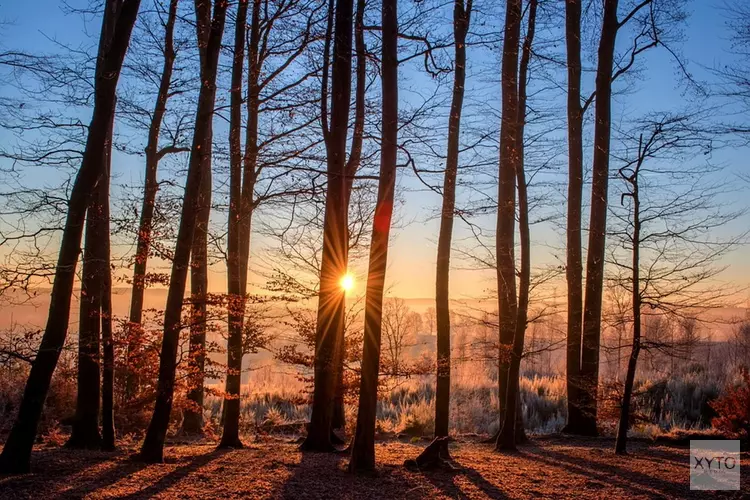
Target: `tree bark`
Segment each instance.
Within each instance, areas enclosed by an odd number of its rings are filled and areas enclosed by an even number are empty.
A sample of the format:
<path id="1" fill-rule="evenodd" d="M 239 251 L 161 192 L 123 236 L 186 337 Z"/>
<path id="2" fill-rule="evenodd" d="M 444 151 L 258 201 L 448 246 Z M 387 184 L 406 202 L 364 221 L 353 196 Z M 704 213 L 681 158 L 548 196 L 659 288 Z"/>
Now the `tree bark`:
<path id="1" fill-rule="evenodd" d="M 227 1 L 215 0 L 212 20 L 211 15 L 211 5 L 209 0 L 195 0 L 198 38 L 200 51 L 205 53 L 205 78 L 201 78 L 201 86 L 196 114 L 195 128 L 181 217 L 178 231 L 164 320 L 164 333 L 162 345 L 155 407 L 140 454 L 141 459 L 148 462 L 163 462 L 163 446 L 168 428 L 174 392 L 177 353 L 181 328 L 181 315 L 191 251 L 196 224 L 195 212 L 198 206 L 204 174 L 204 156 L 211 156 L 211 125 L 214 109 L 216 89 L 216 75 L 227 6 Z"/>
<path id="2" fill-rule="evenodd" d="M 501 407 L 504 411 L 501 422 L 509 420 L 514 423 L 516 404 L 515 395 L 517 391 L 518 378 L 518 369 L 514 374 L 512 361 L 515 347 L 517 312 L 516 281 L 514 250 L 516 165 L 518 161 L 517 141 L 518 127 L 518 60 L 521 18 L 521 0 L 507 0 L 502 62 L 502 119 L 500 137 L 500 149 L 497 228 L 496 235 L 499 330 L 500 351 L 499 356 L 499 376 Z M 507 429 L 503 425 L 496 445 L 497 449 L 514 449 L 514 424 Z"/>
<path id="3" fill-rule="evenodd" d="M 65 446 L 76 449 L 99 449 L 101 442 L 99 427 L 100 389 L 100 340 L 102 284 L 104 272 L 103 266 L 104 262 L 102 239 L 108 237 L 104 232 L 102 207 L 100 203 L 105 183 L 103 175 L 96 188 L 96 192 L 87 211 L 85 245 L 82 263 L 81 293 L 79 325 L 76 410 L 71 435 Z"/>
<path id="4" fill-rule="evenodd" d="M 633 331 L 633 342 L 626 373 L 622 403 L 616 438 L 615 453 L 621 455 L 626 454 L 627 440 L 627 434 L 629 427 L 631 401 L 638 358 L 641 347 L 641 309 L 642 297 L 640 291 L 640 254 L 641 232 L 639 187 L 638 175 L 644 156 L 642 145 L 642 136 L 639 145 L 639 157 L 632 176 L 625 178 L 631 186 L 630 196 L 633 204 L 632 262 L 631 277 L 632 297 Z"/>
<path id="5" fill-rule="evenodd" d="M 579 433 L 586 435 L 597 435 L 597 416 L 599 360 L 606 225 L 611 123 L 611 88 L 615 42 L 618 26 L 617 9 L 619 0 L 605 0 L 604 5 L 602 32 L 598 52 L 598 63 L 596 83 L 595 138 L 594 146 L 592 190 L 586 275 L 586 287 L 583 322 L 581 365 L 581 407 L 583 411 Z"/>
<path id="6" fill-rule="evenodd" d="M 568 419 L 564 432 L 577 434 L 581 428 L 582 413 L 579 402 L 582 322 L 583 313 L 581 219 L 583 188 L 583 111 L 581 103 L 581 0 L 571 0 L 566 2 L 566 41 L 568 84 L 567 93 L 568 143 L 568 160 L 569 164 L 568 181 L 566 278 L 567 282 L 567 315 L 566 370 L 567 401 Z"/>
<path id="7" fill-rule="evenodd" d="M 529 213 L 526 181 L 524 167 L 524 138 L 526 107 L 526 84 L 536 21 L 537 0 L 530 0 L 527 34 L 524 41 L 518 78 L 518 97 L 515 133 L 515 170 L 518 193 L 519 211 L 519 230 L 521 257 L 521 262 L 517 310 L 513 346 L 508 373 L 508 384 L 506 396 L 506 409 L 497 442 L 497 449 L 515 449 L 516 443 L 526 439 L 522 420 L 519 389 L 520 367 L 523 352 L 528 312 L 530 281 L 530 242 Z M 520 18 L 517 36 L 520 37 Z"/>
<path id="8" fill-rule="evenodd" d="M 103 262 L 102 266 L 101 313 L 101 336 L 103 352 L 102 383 L 102 437 L 101 448 L 106 451 L 113 451 L 116 446 L 115 441 L 116 437 L 114 421 L 114 373 L 115 359 L 112 324 L 112 285 L 110 215 L 110 188 L 112 147 L 114 118 L 114 114 L 109 126 L 107 144 L 105 150 L 105 172 L 99 190 L 99 204 L 102 210 L 102 228 L 103 236 L 101 241 Z"/>
<path id="9" fill-rule="evenodd" d="M 382 0 L 382 133 L 380 175 L 370 250 L 365 312 L 365 326 L 357 423 L 349 466 L 349 472 L 371 471 L 375 466 L 375 451 L 374 446 L 381 339 L 383 297 L 395 187 L 398 140 L 398 19 L 397 0 Z"/>
<path id="10" fill-rule="evenodd" d="M 51 295 L 48 320 L 38 353 L 29 375 L 18 415 L 0 457 L 0 473 L 23 473 L 29 471 L 31 451 L 35 440 L 38 424 L 54 370 L 67 335 L 72 294 L 86 211 L 97 184 L 103 174 L 103 160 L 108 126 L 114 114 L 116 88 L 125 55 L 140 4 L 139 0 L 111 0 L 106 3 L 103 25 L 103 39 L 111 43 L 100 43 L 100 49 L 106 45 L 106 50 L 100 50 L 97 62 L 94 109 L 82 162 L 72 188 Z M 114 27 L 111 31 L 104 27 Z"/>
<path id="11" fill-rule="evenodd" d="M 239 437 L 240 394 L 242 359 L 242 337 L 245 303 L 242 283 L 240 229 L 243 214 L 242 205 L 242 153 L 241 149 L 242 99 L 245 37 L 248 0 L 240 0 L 237 11 L 230 97 L 230 129 L 229 133 L 230 155 L 230 206 L 229 210 L 227 271 L 228 283 L 228 329 L 226 395 L 224 403 L 226 410 L 220 448 L 241 448 L 242 444 Z M 254 0 L 253 15 L 253 27 L 256 31 L 255 23 L 259 10 L 259 2 Z M 250 38 L 258 38 L 254 31 Z"/>
<path id="12" fill-rule="evenodd" d="M 460 128 L 465 86 L 466 52 L 466 37 L 470 22 L 472 0 L 468 0 L 464 6 L 464 0 L 454 0 L 453 25 L 455 52 L 455 67 L 452 99 L 449 120 L 446 168 L 444 176 L 442 205 L 436 264 L 436 301 L 437 357 L 435 424 L 435 438 L 449 436 L 451 361 L 451 338 L 449 284 L 450 261 L 455 204 L 459 151 Z"/>
<path id="13" fill-rule="evenodd" d="M 518 196 L 519 234 L 521 259 L 519 277 L 518 305 L 515 336 L 520 338 L 521 352 L 514 353 L 514 358 L 520 363 L 528 320 L 528 311 L 531 280 L 531 251 L 529 209 L 526 178 L 525 173 L 524 138 L 526 120 L 527 88 L 528 74 L 535 29 L 538 0 L 529 0 L 528 22 L 527 33 L 523 43 L 519 74 L 517 141 L 517 151 L 518 159 L 516 167 L 516 177 Z M 520 391 L 516 388 L 515 437 L 515 442 L 523 442 L 527 440 L 524 427 L 520 395 Z"/>
<path id="14" fill-rule="evenodd" d="M 348 229 L 348 211 L 355 177 L 360 165 L 364 130 L 366 79 L 366 63 L 367 57 L 364 36 L 364 22 L 365 0 L 357 0 L 357 8 L 355 18 L 355 51 L 357 59 L 356 65 L 355 112 L 352 140 L 349 158 L 346 167 L 346 178 L 345 207 Z M 345 331 L 341 330 L 342 336 L 338 341 L 339 347 L 336 357 L 336 389 L 332 422 L 332 429 L 344 429 L 346 425 L 345 412 L 345 392 L 344 377 L 346 349 Z M 340 304 L 345 308 L 340 314 L 345 315 L 346 302 L 344 301 Z M 349 241 L 347 247 L 347 265 L 348 259 Z M 338 438 L 334 435 L 332 439 Z"/>
<path id="15" fill-rule="evenodd" d="M 207 253 L 208 237 L 208 227 L 210 216 L 212 181 L 211 163 L 211 156 L 203 156 L 203 176 L 195 214 L 196 224 L 192 243 L 190 273 L 191 277 L 190 328 L 188 367 L 189 386 L 186 397 L 192 404 L 185 410 L 181 430 L 184 434 L 203 435 L 203 409 L 206 348 L 208 276 L 208 257 Z M 212 137 L 212 130 L 207 134 Z"/>
<path id="16" fill-rule="evenodd" d="M 316 332 L 312 413 L 307 437 L 300 448 L 310 451 L 330 451 L 334 449 L 331 440 L 333 409 L 336 390 L 336 358 L 339 340 L 343 338 L 345 295 L 339 284 L 340 279 L 346 273 L 348 237 L 345 201 L 346 185 L 345 158 L 351 88 L 351 65 L 353 0 L 336 0 L 332 73 L 332 97 L 330 130 L 326 139 L 328 183 L 324 221 L 323 250 L 321 260 L 320 283 Z"/>
<path id="17" fill-rule="evenodd" d="M 134 353 L 143 342 L 141 331 L 147 263 L 149 255 L 155 202 L 158 189 L 157 172 L 160 156 L 158 146 L 161 127 L 168 102 L 175 57 L 173 38 L 177 14 L 178 0 L 171 0 L 165 29 L 164 50 L 164 60 L 158 93 L 149 128 L 146 150 L 146 168 L 143 200 L 139 225 L 133 279 L 129 321 L 129 336 L 127 350 L 127 369 L 125 399 L 131 399 L 137 392 L 139 384 L 137 374 L 133 367 L 136 362 Z"/>

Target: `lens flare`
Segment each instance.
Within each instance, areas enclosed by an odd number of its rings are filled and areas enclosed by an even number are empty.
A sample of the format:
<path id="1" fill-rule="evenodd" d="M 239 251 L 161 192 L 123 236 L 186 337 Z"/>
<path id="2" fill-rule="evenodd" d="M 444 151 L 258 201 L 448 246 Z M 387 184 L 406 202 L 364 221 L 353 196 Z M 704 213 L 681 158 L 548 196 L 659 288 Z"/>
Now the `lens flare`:
<path id="1" fill-rule="evenodd" d="M 355 284 L 355 280 L 353 274 L 347 273 L 341 278 L 340 283 L 341 288 L 346 292 L 350 291 L 354 288 Z"/>

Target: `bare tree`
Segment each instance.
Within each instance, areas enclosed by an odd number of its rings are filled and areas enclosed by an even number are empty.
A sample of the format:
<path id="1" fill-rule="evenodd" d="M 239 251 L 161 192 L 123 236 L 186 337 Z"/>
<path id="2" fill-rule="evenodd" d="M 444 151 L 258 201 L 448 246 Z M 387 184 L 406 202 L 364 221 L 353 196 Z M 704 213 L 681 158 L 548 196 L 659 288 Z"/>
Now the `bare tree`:
<path id="1" fill-rule="evenodd" d="M 616 242 L 608 261 L 616 268 L 612 279 L 631 294 L 633 341 L 626 374 L 615 452 L 619 454 L 625 453 L 630 416 L 630 406 L 640 349 L 665 349 L 666 341 L 644 339 L 642 332 L 643 316 L 657 314 L 675 316 L 695 335 L 695 314 L 713 307 L 720 307 L 734 292 L 733 288 L 712 283 L 723 267 L 717 266 L 718 260 L 744 239 L 744 235 L 722 241 L 708 236 L 708 231 L 724 226 L 739 215 L 717 205 L 714 199 L 724 186 L 708 183 L 705 179 L 714 168 L 709 164 L 686 167 L 684 161 L 711 153 L 711 139 L 693 124 L 693 120 L 702 120 L 695 115 L 675 115 L 666 113 L 644 120 L 634 153 L 626 150 L 618 175 L 626 183 L 620 197 L 627 212 L 613 210 L 615 226 L 610 233 Z M 675 167 L 663 166 L 671 160 L 675 162 Z"/>
<path id="2" fill-rule="evenodd" d="M 173 401 L 176 367 L 176 358 L 182 324 L 181 315 L 187 276 L 196 225 L 196 210 L 199 205 L 204 175 L 211 152 L 212 123 L 216 90 L 216 75 L 227 6 L 224 0 L 215 0 L 212 14 L 210 0 L 195 0 L 197 38 L 206 57 L 201 65 L 201 90 L 198 102 L 189 169 L 185 187 L 185 193 L 173 262 L 164 320 L 164 334 L 161 351 L 157 397 L 151 421 L 140 454 L 141 459 L 148 462 L 161 462 L 163 458 L 163 448 Z"/>
<path id="3" fill-rule="evenodd" d="M 336 0 L 332 73 L 332 95 L 330 128 L 324 125 L 324 136 L 330 136 L 326 139 L 327 159 L 327 187 L 323 241 L 323 248 L 320 265 L 320 287 L 318 297 L 318 315 L 316 336 L 315 374 L 311 421 L 307 437 L 302 445 L 304 450 L 331 451 L 331 426 L 336 388 L 336 356 L 344 326 L 345 294 L 339 283 L 346 272 L 348 237 L 344 202 L 346 198 L 346 146 L 351 88 L 351 63 L 353 8 L 353 0 Z"/>
<path id="4" fill-rule="evenodd" d="M 47 325 L 37 356 L 30 372 L 18 416 L 0 457 L 0 472 L 28 472 L 30 456 L 42 408 L 59 355 L 67 334 L 71 297 L 86 211 L 93 193 L 103 174 L 107 132 L 114 113 L 116 87 L 139 7 L 139 0 L 108 1 L 105 8 L 97 68 L 95 104 L 82 163 L 72 190 L 57 264 Z"/>
<path id="5" fill-rule="evenodd" d="M 382 133 L 380 175 L 378 185 L 378 193 L 371 240 L 365 310 L 365 327 L 360 390 L 356 429 L 352 449 L 351 459 L 348 468 L 350 472 L 374 470 L 375 465 L 375 434 L 378 376 L 380 362 L 383 304 L 389 238 L 394 205 L 399 122 L 398 111 L 398 36 L 399 32 L 398 13 L 398 0 L 382 0 L 382 56 L 381 60 L 382 82 Z"/>

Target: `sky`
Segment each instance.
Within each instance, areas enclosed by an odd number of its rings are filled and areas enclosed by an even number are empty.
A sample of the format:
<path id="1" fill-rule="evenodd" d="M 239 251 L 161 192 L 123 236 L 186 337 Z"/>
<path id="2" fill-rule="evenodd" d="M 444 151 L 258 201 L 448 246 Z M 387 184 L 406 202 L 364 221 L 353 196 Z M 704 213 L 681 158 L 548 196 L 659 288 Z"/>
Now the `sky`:
<path id="1" fill-rule="evenodd" d="M 396 214 L 399 224 L 392 239 L 389 255 L 388 279 L 391 294 L 408 298 L 433 297 L 436 244 L 439 223 L 435 216 L 440 205 L 440 197 L 422 186 L 412 175 L 403 169 L 399 174 L 403 202 Z M 73 45 L 88 45 L 96 34 L 99 21 L 95 19 L 86 24 L 77 16 L 63 13 L 59 1 L 14 2 L 0 0 L 0 18 L 7 23 L 0 32 L 0 44 L 5 47 L 43 53 L 55 50 L 55 39 Z M 676 46 L 689 63 L 689 69 L 696 78 L 715 85 L 716 79 L 710 70 L 735 61 L 730 52 L 732 40 L 726 29 L 726 14 L 721 8 L 725 3 L 720 0 L 688 1 L 689 18 L 683 30 L 684 42 Z M 629 82 L 630 92 L 614 97 L 613 119 L 620 123 L 652 111 L 681 108 L 686 99 L 679 73 L 671 57 L 665 50 L 657 48 L 648 52 L 640 65 L 645 69 Z M 471 47 L 468 51 L 469 69 L 467 100 L 487 99 L 487 106 L 499 107 L 500 90 L 498 81 L 489 81 L 483 76 L 488 68 L 500 61 L 497 52 Z M 554 224 L 541 224 L 532 228 L 533 266 L 552 265 L 563 255 L 563 237 Z M 454 255 L 451 291 L 454 298 L 478 297 L 487 294 L 493 273 L 465 270 L 466 264 Z M 723 174 L 730 180 L 739 172 L 748 172 L 748 149 L 736 147 L 714 153 L 711 161 L 726 166 Z M 142 160 L 116 154 L 113 165 L 117 182 L 136 185 L 142 182 Z M 744 251 L 737 251 L 726 257 L 724 262 L 731 268 L 731 279 L 743 283 L 750 282 L 750 261 L 743 257 Z M 562 213 L 564 205 L 565 155 L 562 150 L 557 171 L 548 175 L 560 182 L 558 200 L 553 202 L 552 212 Z M 217 264 L 211 272 L 211 288 L 218 291 L 225 286 L 223 266 Z M 747 197 L 735 192 L 727 192 L 722 203 L 728 206 L 748 206 Z M 729 235 L 744 231 L 750 222 L 746 216 L 724 229 Z M 354 269 L 357 276 L 356 294 L 364 291 L 365 268 Z M 469 233 L 466 227 L 457 222 L 455 249 Z M 421 77 L 408 71 L 401 77 L 411 85 L 419 85 Z M 39 182 L 56 183 L 55 174 L 40 176 Z M 489 127 L 497 127 L 496 118 L 489 113 L 486 117 Z M 488 228 L 494 225 L 493 217 L 484 217 L 483 222 Z M 409 106 L 409 92 L 402 92 L 403 105 Z M 587 74 L 584 87 L 592 85 L 593 75 Z M 483 94 L 471 96 L 472 90 L 481 88 Z M 559 109 L 564 112 L 565 100 L 559 99 Z M 71 0 L 71 4 L 80 6 L 85 0 Z M 560 122 L 560 133 L 564 134 L 565 122 Z M 0 140 L 9 140 L 7 134 L 0 133 Z"/>

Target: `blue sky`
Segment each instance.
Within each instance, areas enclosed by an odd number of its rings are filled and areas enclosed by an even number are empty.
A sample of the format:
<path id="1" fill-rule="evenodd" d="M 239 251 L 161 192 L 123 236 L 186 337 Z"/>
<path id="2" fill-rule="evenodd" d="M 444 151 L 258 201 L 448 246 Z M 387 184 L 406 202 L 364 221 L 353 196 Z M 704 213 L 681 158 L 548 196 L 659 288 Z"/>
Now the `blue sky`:
<path id="1" fill-rule="evenodd" d="M 439 196 L 419 188 L 419 183 L 407 172 L 402 172 L 400 184 L 408 189 L 403 197 L 405 201 L 399 212 L 401 220 L 413 222 L 399 229 L 393 239 L 390 256 L 389 278 L 397 295 L 408 297 L 428 297 L 433 295 L 435 246 L 438 224 L 433 216 L 440 203 Z M 61 2 L 53 0 L 22 2 L 0 0 L 0 18 L 8 23 L 2 28 L 2 44 L 7 48 L 18 48 L 28 51 L 49 52 L 55 50 L 55 40 L 75 46 L 92 44 L 98 31 L 99 19 L 91 20 L 86 26 L 78 15 L 65 15 L 61 9 Z M 710 69 L 733 63 L 734 59 L 730 54 L 731 40 L 726 29 L 726 14 L 722 9 L 724 2 L 720 0 L 696 0 L 688 4 L 689 18 L 684 30 L 684 42 L 676 46 L 689 62 L 689 70 L 700 80 L 716 83 Z M 630 82 L 632 90 L 625 95 L 616 96 L 614 102 L 614 121 L 637 117 L 649 112 L 682 108 L 685 99 L 677 68 L 668 52 L 658 48 L 650 51 L 640 63 L 644 69 L 635 80 Z M 497 55 L 482 49 L 469 48 L 469 79 L 467 101 L 472 99 L 472 89 L 479 89 L 491 101 L 500 101 L 499 84 L 473 82 L 471 78 L 497 61 Z M 562 237 L 551 226 L 535 226 L 533 233 L 535 263 L 552 264 L 556 252 L 549 247 L 562 247 Z M 455 297 L 481 295 L 487 273 L 455 271 L 452 278 L 452 290 Z M 731 177 L 738 172 L 748 171 L 748 149 L 732 148 L 715 153 L 713 160 L 726 166 L 725 175 Z M 114 162 L 118 182 L 136 185 L 142 180 L 142 161 L 120 155 Z M 750 264 L 736 251 L 725 260 L 732 268 L 732 277 L 746 282 L 750 276 Z M 748 218 L 744 217 L 728 228 L 727 232 L 743 231 L 748 226 Z M 726 205 L 748 203 L 736 193 L 727 193 Z M 420 81 L 418 76 L 409 74 L 408 67 L 402 77 L 411 82 Z M 456 227 L 457 239 L 467 235 L 465 228 Z M 564 182 L 565 166 L 562 162 L 558 178 Z M 70 0 L 74 6 L 86 5 L 87 0 Z M 216 279 L 218 289 L 224 286 L 223 279 Z M 593 81 L 593 75 L 587 75 L 589 89 Z M 565 101 L 560 98 L 559 105 L 564 112 Z M 216 268 L 215 277 L 220 278 L 222 270 Z M 408 100 L 408 92 L 402 92 L 402 97 Z M 45 182 L 54 182 L 54 178 L 45 178 Z M 487 219 L 488 226 L 492 226 L 492 219 Z M 564 150 L 559 160 L 564 162 Z M 487 126 L 497 127 L 496 122 Z"/>

